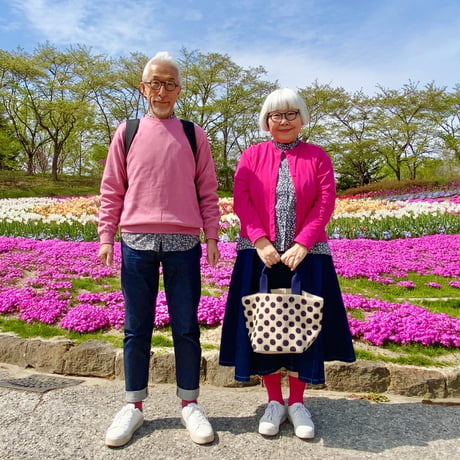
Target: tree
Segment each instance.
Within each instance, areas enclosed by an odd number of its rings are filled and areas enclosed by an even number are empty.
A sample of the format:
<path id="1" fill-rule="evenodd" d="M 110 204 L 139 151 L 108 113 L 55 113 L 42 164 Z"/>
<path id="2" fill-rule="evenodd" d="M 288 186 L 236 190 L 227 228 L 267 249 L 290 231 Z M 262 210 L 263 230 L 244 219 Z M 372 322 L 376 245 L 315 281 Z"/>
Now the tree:
<path id="1" fill-rule="evenodd" d="M 381 161 L 376 150 L 370 124 L 373 108 L 372 101 L 361 91 L 351 94 L 347 92 L 342 88 L 334 88 L 327 84 L 322 85 L 315 81 L 312 85 L 299 91 L 300 95 L 304 98 L 309 112 L 309 122 L 302 132 L 303 140 L 317 143 L 323 146 L 333 158 L 335 170 L 339 177 L 339 187 L 345 183 L 346 187 L 362 185 L 375 181 L 379 177 Z"/>
<path id="2" fill-rule="evenodd" d="M 231 190 L 233 183 L 233 174 L 237 159 L 243 150 L 258 137 L 258 114 L 263 98 L 276 86 L 262 79 L 266 72 L 262 67 L 245 69 L 232 62 L 228 56 L 212 53 L 205 55 L 195 51 L 190 52 L 183 48 L 180 61 L 183 90 L 177 104 L 178 110 L 178 115 L 196 122 L 205 129 L 209 137 L 217 169 L 220 188 L 227 190 Z"/>
<path id="3" fill-rule="evenodd" d="M 4 170 L 8 170 L 17 169 L 17 162 L 16 160 L 19 154 L 20 149 L 20 145 L 14 137 L 14 133 L 4 117 L 0 117 L 0 171 Z"/>
<path id="4" fill-rule="evenodd" d="M 453 93 L 448 93 L 444 90 L 440 97 L 433 102 L 431 115 L 433 121 L 438 128 L 439 129 L 438 134 L 442 146 L 447 152 L 451 152 L 460 163 L 460 84 L 457 84 Z"/>
<path id="5" fill-rule="evenodd" d="M 52 154 L 51 173 L 54 180 L 58 180 L 58 172 L 62 171 L 64 148 L 71 135 L 85 124 L 84 122 L 90 110 L 88 88 L 85 81 L 86 76 L 81 70 L 80 66 L 87 56 L 86 50 L 81 48 L 71 48 L 66 52 L 60 52 L 48 45 L 40 47 L 34 59 L 34 64 L 41 72 L 34 82 L 35 98 L 31 99 L 34 114 L 40 126 L 48 135 L 52 148 Z"/>
<path id="6" fill-rule="evenodd" d="M 398 180 L 402 180 L 403 167 L 407 168 L 410 179 L 416 179 L 417 167 L 434 152 L 435 127 L 429 115 L 432 102 L 442 96 L 442 91 L 431 85 L 427 86 L 425 90 L 418 90 L 418 84 L 410 82 L 400 90 L 391 90 L 379 86 L 380 93 L 375 98 L 375 109 L 373 119 L 373 127 L 378 144 L 378 151 L 383 157 L 387 166 L 392 170 Z"/>
<path id="7" fill-rule="evenodd" d="M 19 49 L 14 53 L 10 53 L 0 50 L 1 85 L 0 94 L 0 98 L 2 106 L 2 110 L 6 115 L 9 121 L 9 125 L 22 149 L 26 156 L 27 172 L 30 175 L 34 173 L 34 159 L 37 154 L 42 151 L 48 140 L 39 123 L 35 116 L 32 102 L 35 97 L 30 81 L 43 75 L 39 70 L 35 68 L 31 62 L 31 56 Z"/>
<path id="8" fill-rule="evenodd" d="M 332 114 L 344 101 L 345 90 L 342 88 L 334 88 L 327 84 L 321 84 L 316 81 L 311 85 L 299 90 L 298 93 L 303 98 L 307 108 L 309 116 L 308 124 L 302 130 L 302 140 L 306 142 L 310 142 L 325 146 L 332 144 L 336 141 L 335 137 L 335 133 L 331 128 Z"/>

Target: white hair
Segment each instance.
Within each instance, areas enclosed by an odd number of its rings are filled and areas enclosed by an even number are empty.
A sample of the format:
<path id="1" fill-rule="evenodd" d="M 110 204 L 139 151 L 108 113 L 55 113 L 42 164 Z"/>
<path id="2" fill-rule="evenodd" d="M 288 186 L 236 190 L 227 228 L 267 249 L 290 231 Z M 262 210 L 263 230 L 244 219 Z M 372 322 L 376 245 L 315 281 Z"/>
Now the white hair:
<path id="1" fill-rule="evenodd" d="M 153 57 L 148 61 L 144 68 L 142 75 L 142 81 L 146 81 L 149 77 L 150 69 L 152 65 L 159 64 L 165 64 L 169 65 L 174 68 L 177 72 L 178 78 L 178 84 L 181 85 L 181 78 L 179 66 L 172 56 L 166 51 L 160 51 Z"/>
<path id="2" fill-rule="evenodd" d="M 269 131 L 268 122 L 268 116 L 271 112 L 280 111 L 298 110 L 303 126 L 307 124 L 309 119 L 307 109 L 304 101 L 294 90 L 287 88 L 284 88 L 275 90 L 267 96 L 262 106 L 259 116 L 259 125 L 261 130 L 265 131 Z"/>

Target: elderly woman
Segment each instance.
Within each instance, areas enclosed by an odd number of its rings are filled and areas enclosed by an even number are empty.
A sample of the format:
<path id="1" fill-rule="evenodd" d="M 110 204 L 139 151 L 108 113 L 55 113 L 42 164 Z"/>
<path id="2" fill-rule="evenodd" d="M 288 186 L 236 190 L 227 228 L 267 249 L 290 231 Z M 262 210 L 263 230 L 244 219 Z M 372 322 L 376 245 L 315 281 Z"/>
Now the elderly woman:
<path id="1" fill-rule="evenodd" d="M 272 140 L 248 147 L 243 153 L 235 173 L 234 208 L 241 222 L 240 238 L 237 243 L 237 257 L 233 271 L 221 338 L 220 365 L 235 367 L 235 380 L 247 382 L 251 375 L 261 375 L 268 394 L 268 405 L 259 424 L 259 434 L 270 436 L 278 434 L 280 424 L 287 418 L 292 422 L 296 436 L 303 438 L 313 438 L 315 433 L 311 415 L 304 403 L 304 392 L 307 383 L 320 384 L 325 383 L 324 360 L 355 361 L 355 356 L 343 302 L 327 239 L 326 226 L 333 212 L 336 194 L 333 168 L 330 158 L 321 147 L 300 141 L 299 136 L 301 129 L 309 120 L 304 100 L 296 93 L 288 88 L 275 90 L 266 98 L 259 116 L 260 128 L 271 133 Z M 264 354 L 253 352 L 246 327 L 241 297 L 258 291 L 261 272 L 264 266 L 268 267 L 269 289 L 290 287 L 294 270 L 299 274 L 303 290 L 324 298 L 322 330 L 312 346 L 302 353 Z M 288 372 L 289 395 L 286 406 L 282 392 L 282 368 Z"/>

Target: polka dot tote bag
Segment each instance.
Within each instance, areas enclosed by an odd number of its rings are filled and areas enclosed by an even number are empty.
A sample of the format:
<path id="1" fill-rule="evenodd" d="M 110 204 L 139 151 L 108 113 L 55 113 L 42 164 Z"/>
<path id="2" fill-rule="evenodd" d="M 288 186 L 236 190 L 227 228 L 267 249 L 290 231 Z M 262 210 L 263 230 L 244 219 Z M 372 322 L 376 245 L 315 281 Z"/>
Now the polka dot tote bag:
<path id="1" fill-rule="evenodd" d="M 267 354 L 290 353 L 304 353 L 317 337 L 321 329 L 323 302 L 322 298 L 301 290 L 299 274 L 294 273 L 290 289 L 274 289 L 268 292 L 268 278 L 265 266 L 261 275 L 259 292 L 242 298 L 247 327 L 253 352 Z"/>

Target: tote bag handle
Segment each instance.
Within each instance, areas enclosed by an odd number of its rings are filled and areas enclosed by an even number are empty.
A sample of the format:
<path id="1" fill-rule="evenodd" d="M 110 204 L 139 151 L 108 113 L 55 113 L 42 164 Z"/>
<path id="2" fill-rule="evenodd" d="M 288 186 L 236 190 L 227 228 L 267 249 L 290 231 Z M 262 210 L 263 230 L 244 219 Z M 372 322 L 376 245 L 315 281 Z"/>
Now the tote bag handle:
<path id="1" fill-rule="evenodd" d="M 269 293 L 268 286 L 268 267 L 264 266 L 262 270 L 259 282 L 259 292 L 264 293 Z M 301 295 L 301 288 L 300 277 L 297 271 L 295 271 L 291 281 L 291 293 Z"/>

